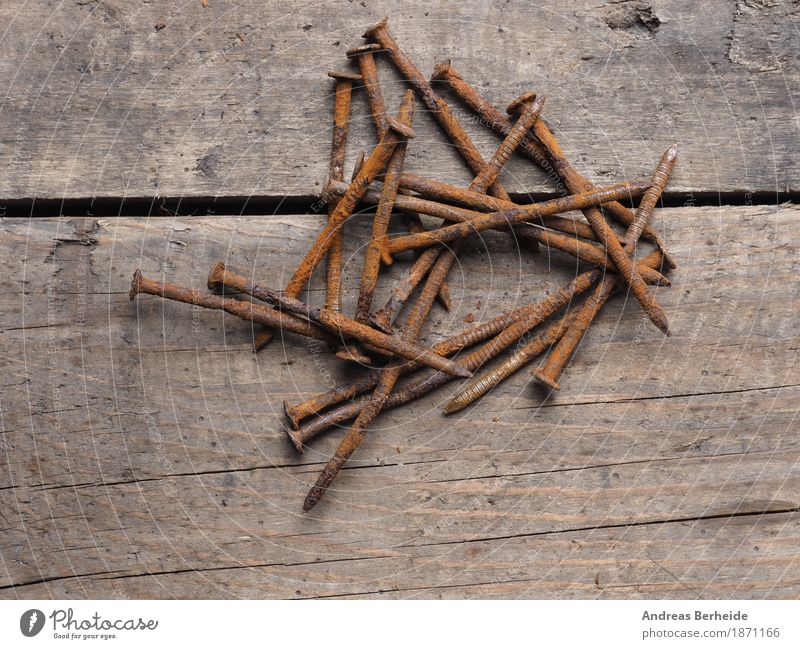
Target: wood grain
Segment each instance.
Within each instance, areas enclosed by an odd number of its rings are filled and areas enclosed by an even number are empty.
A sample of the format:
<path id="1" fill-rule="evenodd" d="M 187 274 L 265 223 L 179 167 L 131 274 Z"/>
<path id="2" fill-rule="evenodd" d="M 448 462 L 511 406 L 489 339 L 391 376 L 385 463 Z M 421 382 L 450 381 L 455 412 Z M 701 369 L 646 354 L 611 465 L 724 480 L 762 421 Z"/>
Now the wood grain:
<path id="1" fill-rule="evenodd" d="M 533 90 L 548 95 L 545 115 L 578 168 L 597 184 L 650 175 L 660 153 L 677 140 L 682 157 L 668 191 L 690 193 L 687 202 L 730 192 L 745 200 L 755 192 L 795 192 L 800 138 L 790 96 L 800 82 L 797 4 L 675 0 L 649 2 L 559 2 L 459 3 L 444 1 L 421 6 L 412 0 L 333 4 L 307 0 L 276 4 L 257 0 L 217 0 L 205 8 L 198 2 L 171 4 L 102 0 L 67 2 L 35 0 L 0 5 L 0 46 L 8 55 L 0 59 L 0 149 L 0 196 L 7 200 L 39 198 L 315 196 L 326 178 L 333 85 L 325 71 L 346 68 L 345 49 L 361 43 L 361 32 L 386 14 L 397 39 L 428 75 L 436 62 L 451 58 L 461 73 L 502 109 L 522 92 Z M 408 168 L 467 183 L 472 178 L 431 118 L 420 114 L 414 123 L 417 136 L 409 151 Z M 511 191 L 556 191 L 554 183 L 524 160 L 515 159 L 501 178 Z M 375 143 L 364 94 L 356 91 L 348 169 L 356 152 Z M 445 92 L 486 158 L 494 151 L 499 140 Z M 386 60 L 378 61 L 390 112 L 396 110 L 404 85 Z"/>
<path id="2" fill-rule="evenodd" d="M 127 290 L 133 270 L 201 288 L 215 260 L 281 287 L 324 221 L 324 215 L 246 217 L 0 220 L 0 257 L 6 260 L 0 290 L 0 597 L 684 597 L 797 597 L 800 587 L 798 560 L 800 449 L 796 434 L 796 403 L 800 394 L 798 305 L 798 209 L 792 206 L 659 209 L 654 219 L 681 265 L 658 295 L 670 316 L 674 335 L 666 339 L 649 324 L 634 300 L 615 296 L 604 309 L 562 378 L 562 392 L 547 398 L 522 371 L 465 412 L 446 419 L 438 410 L 457 386 L 456 382 L 410 407 L 383 414 L 314 516 L 300 515 L 301 499 L 339 440 L 336 431 L 318 439 L 304 455 L 297 455 L 282 433 L 281 403 L 306 397 L 358 371 L 295 336 L 275 341 L 260 355 L 251 353 L 252 329 L 231 317 L 145 296 L 129 303 Z M 424 338 L 431 343 L 464 327 L 464 318 L 488 319 L 502 309 L 533 301 L 578 270 L 572 257 L 520 254 L 500 232 L 470 241 L 450 277 L 455 307 L 449 314 L 436 305 Z M 345 310 L 353 310 L 369 219 L 354 217 L 345 249 Z M 315 277 L 306 297 L 319 305 L 324 299 L 324 277 Z M 377 302 L 385 295 L 392 276 L 383 274 Z M 391 273 L 400 273 L 411 258 L 401 256 Z"/>

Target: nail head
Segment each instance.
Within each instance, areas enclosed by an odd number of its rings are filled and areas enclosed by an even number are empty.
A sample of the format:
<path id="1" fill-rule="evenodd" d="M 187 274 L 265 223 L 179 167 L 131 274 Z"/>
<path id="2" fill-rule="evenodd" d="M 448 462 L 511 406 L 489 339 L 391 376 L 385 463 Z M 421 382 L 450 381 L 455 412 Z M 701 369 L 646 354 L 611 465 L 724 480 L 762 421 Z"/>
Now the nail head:
<path id="1" fill-rule="evenodd" d="M 224 278 L 226 270 L 224 262 L 217 262 L 212 269 L 208 276 L 207 283 L 208 288 L 213 291 L 221 291 L 224 285 Z"/>
<path id="2" fill-rule="evenodd" d="M 346 56 L 349 58 L 354 58 L 360 56 L 364 54 L 370 54 L 374 53 L 383 49 L 381 45 L 377 43 L 370 43 L 351 48 L 346 51 Z"/>
<path id="3" fill-rule="evenodd" d="M 506 110 L 509 115 L 514 115 L 530 102 L 536 99 L 536 92 L 527 92 L 518 97 L 509 104 Z"/>
<path id="4" fill-rule="evenodd" d="M 354 72 L 344 71 L 328 71 L 327 76 L 334 79 L 338 81 L 348 81 L 361 83 L 362 79 L 360 74 Z"/>
<path id="5" fill-rule="evenodd" d="M 373 26 L 369 28 L 365 32 L 362 37 L 365 38 L 369 38 L 373 36 L 376 32 L 385 30 L 388 25 L 388 17 L 385 17 Z"/>
<path id="6" fill-rule="evenodd" d="M 413 129 L 399 121 L 398 119 L 391 115 L 386 115 L 386 121 L 388 126 L 398 134 L 412 140 L 415 136 Z"/>

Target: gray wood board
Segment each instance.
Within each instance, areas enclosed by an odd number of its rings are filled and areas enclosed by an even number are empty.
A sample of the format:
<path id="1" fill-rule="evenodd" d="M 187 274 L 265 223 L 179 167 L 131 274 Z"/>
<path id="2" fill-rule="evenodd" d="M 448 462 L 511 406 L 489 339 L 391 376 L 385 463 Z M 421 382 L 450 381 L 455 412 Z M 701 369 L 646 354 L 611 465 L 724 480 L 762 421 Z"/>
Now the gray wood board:
<path id="1" fill-rule="evenodd" d="M 562 378 L 562 392 L 549 397 L 533 386 L 525 369 L 467 411 L 445 418 L 438 409 L 458 384 L 381 416 L 322 504 L 310 515 L 300 514 L 301 500 L 342 433 L 321 436 L 303 456 L 295 453 L 282 430 L 282 401 L 295 402 L 360 371 L 326 353 L 316 354 L 302 338 L 288 336 L 254 356 L 250 326 L 234 318 L 146 296 L 129 303 L 127 291 L 133 269 L 201 289 L 212 263 L 222 260 L 280 287 L 323 222 L 321 216 L 0 220 L 0 253 L 6 269 L 0 280 L 0 597 L 793 597 L 800 594 L 797 558 L 800 454 L 795 422 L 798 396 L 798 209 L 782 207 L 660 209 L 655 220 L 680 263 L 671 287 L 656 290 L 671 319 L 673 335 L 666 339 L 646 320 L 636 302 L 619 295 L 606 306 Z M 571 259 L 560 254 L 533 256 L 513 250 L 507 236 L 492 233 L 467 245 L 450 279 L 456 307 L 448 314 L 436 305 L 423 336 L 430 343 L 511 307 L 538 300 L 577 271 Z M 357 218 L 348 226 L 345 305 L 352 310 L 369 221 Z M 381 296 L 409 260 L 403 256 L 380 281 Z M 316 276 L 306 298 L 322 302 L 322 280 Z"/>
<path id="2" fill-rule="evenodd" d="M 40 1 L 0 4 L 2 58 L 0 62 L 0 195 L 3 199 L 171 196 L 312 196 L 319 192 L 327 174 L 332 84 L 325 71 L 349 67 L 344 50 L 362 42 L 361 32 L 386 14 L 399 43 L 428 75 L 436 62 L 448 59 L 501 109 L 525 90 L 548 94 L 545 113 L 571 158 L 588 177 L 601 184 L 650 174 L 660 154 L 674 140 L 681 144 L 681 161 L 669 187 L 672 192 L 741 192 L 746 202 L 750 192 L 798 191 L 798 125 L 793 106 L 800 81 L 798 67 L 797 4 L 674 0 L 655 2 L 502 3 L 458 2 L 281 2 L 213 0 L 206 9 L 199 0 L 178 5 L 112 0 L 70 2 Z M 429 115 L 419 109 L 408 164 L 415 171 L 466 184 L 471 177 Z M 554 184 L 527 161 L 514 160 L 502 177 L 512 191 L 554 191 Z M 363 93 L 355 93 L 349 160 L 360 149 L 368 149 L 375 143 Z M 487 158 L 499 141 L 443 90 Z M 387 60 L 378 61 L 389 106 L 395 111 L 404 86 Z"/>

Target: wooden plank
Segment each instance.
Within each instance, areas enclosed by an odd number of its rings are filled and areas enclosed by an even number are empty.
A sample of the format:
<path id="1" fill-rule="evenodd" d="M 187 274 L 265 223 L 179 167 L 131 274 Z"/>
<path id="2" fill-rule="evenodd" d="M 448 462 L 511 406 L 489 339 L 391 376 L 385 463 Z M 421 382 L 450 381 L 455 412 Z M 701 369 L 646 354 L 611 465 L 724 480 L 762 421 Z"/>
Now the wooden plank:
<path id="1" fill-rule="evenodd" d="M 599 183 L 649 175 L 660 154 L 674 140 L 681 144 L 681 159 L 670 185 L 670 192 L 739 192 L 746 203 L 755 192 L 797 191 L 798 135 L 789 93 L 798 86 L 797 7 L 778 3 L 672 0 L 645 3 L 579 1 L 565 14 L 561 3 L 431 3 L 423 11 L 411 0 L 327 6 L 308 0 L 274 4 L 255 0 L 217 0 L 205 8 L 198 1 L 167 9 L 160 4 L 105 0 L 66 3 L 38 0 L 24 4 L 4 3 L 0 7 L 1 40 L 0 81 L 4 96 L 0 107 L 0 194 L 4 199 L 118 197 L 312 196 L 319 193 L 327 172 L 332 82 L 324 74 L 330 68 L 347 68 L 346 48 L 361 43 L 362 30 L 387 14 L 396 37 L 427 75 L 440 60 L 448 59 L 502 109 L 524 90 L 548 94 L 545 114 L 579 168 Z M 413 170 L 466 184 L 470 177 L 434 122 L 420 110 L 414 124 L 418 137 L 410 148 L 408 164 Z M 502 177 L 512 191 L 555 191 L 554 183 L 523 160 L 514 160 Z M 349 158 L 375 141 L 363 94 L 356 93 Z M 499 142 L 448 95 L 487 157 Z M 396 110 L 403 85 L 387 61 L 379 61 L 389 107 Z"/>
<path id="2" fill-rule="evenodd" d="M 683 599 L 706 598 L 733 599 L 798 597 L 800 585 L 796 554 L 799 524 L 797 513 L 701 520 L 526 536 L 422 548 L 372 548 L 350 543 L 336 558 L 323 555 L 325 539 L 317 536 L 258 539 L 247 531 L 210 550 L 211 555 L 221 555 L 229 562 L 210 569 L 193 569 L 185 556 L 178 556 L 178 548 L 172 548 L 172 565 L 165 571 L 148 574 L 141 565 L 126 573 L 105 569 L 81 578 L 70 577 L 0 592 L 1 596 L 35 598 L 269 598 L 350 597 L 424 599 L 453 598 L 538 598 L 569 599 L 668 598 Z M 128 552 L 147 560 L 146 550 L 130 545 Z M 305 554 L 294 551 L 297 546 L 310 548 Z M 242 557 L 254 553 L 252 562 Z M 108 564 L 114 557 L 104 554 Z"/>
<path id="3" fill-rule="evenodd" d="M 797 207 L 660 209 L 655 220 L 680 262 L 671 288 L 657 291 L 672 320 L 673 337 L 665 339 L 649 325 L 635 302 L 614 297 L 590 331 L 562 381 L 562 392 L 546 400 L 523 371 L 471 409 L 446 419 L 438 409 L 457 384 L 381 418 L 313 517 L 299 514 L 302 497 L 338 440 L 335 433 L 322 437 L 301 457 L 282 432 L 281 401 L 297 400 L 359 371 L 295 338 L 275 342 L 258 356 L 248 351 L 253 331 L 236 319 L 145 296 L 131 304 L 126 295 L 133 269 L 201 288 L 211 264 L 220 259 L 281 286 L 322 222 L 323 216 L 79 219 L 6 219 L 0 222 L 0 257 L 9 260 L 0 281 L 0 445 L 0 596 L 312 597 L 316 596 L 513 597 L 789 597 L 798 594 L 796 546 L 800 447 L 794 434 L 798 393 Z M 450 283 L 457 307 L 449 315 L 436 306 L 424 339 L 431 342 L 463 328 L 465 318 L 488 319 L 502 309 L 536 300 L 577 271 L 570 257 L 520 254 L 501 233 L 466 245 Z M 353 308 L 368 220 L 355 218 L 348 227 L 345 307 Z M 409 260 L 402 257 L 380 283 L 382 295 Z M 323 282 L 315 277 L 307 299 L 321 303 Z"/>

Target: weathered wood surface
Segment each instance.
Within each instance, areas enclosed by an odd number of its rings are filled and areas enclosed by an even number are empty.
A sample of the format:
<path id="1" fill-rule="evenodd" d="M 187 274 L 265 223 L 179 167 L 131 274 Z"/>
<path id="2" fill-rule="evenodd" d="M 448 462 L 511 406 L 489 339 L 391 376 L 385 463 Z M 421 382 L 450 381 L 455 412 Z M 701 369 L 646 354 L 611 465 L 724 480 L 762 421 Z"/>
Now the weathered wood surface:
<path id="1" fill-rule="evenodd" d="M 0 220 L 0 370 L 0 597 L 800 597 L 800 500 L 800 449 L 795 418 L 800 391 L 798 307 L 798 208 L 780 207 L 661 209 L 655 218 L 681 265 L 658 296 L 670 315 L 673 337 L 666 339 L 649 324 L 636 303 L 617 296 L 607 305 L 562 380 L 562 392 L 546 400 L 522 371 L 471 409 L 446 419 L 438 409 L 457 383 L 409 407 L 382 415 L 323 503 L 309 515 L 300 514 L 301 500 L 338 440 L 336 432 L 318 439 L 304 455 L 298 455 L 282 433 L 281 401 L 296 401 L 349 374 L 332 354 L 315 355 L 301 338 L 278 340 L 258 356 L 249 351 L 252 331 L 237 319 L 146 296 L 129 303 L 126 292 L 134 269 L 201 288 L 211 264 L 219 259 L 281 286 L 322 223 L 323 216 Z M 481 321 L 510 306 L 530 302 L 576 272 L 568 257 L 518 255 L 498 232 L 466 248 L 450 282 L 456 306 L 450 315 L 436 305 L 425 339 L 430 342 L 461 329 L 469 313 Z M 347 308 L 352 310 L 367 222 L 354 223 L 346 252 Z M 316 277 L 308 299 L 321 303 L 322 282 Z"/>
<path id="2" fill-rule="evenodd" d="M 673 140 L 681 144 L 681 161 L 668 191 L 715 193 L 797 191 L 800 135 L 793 107 L 800 81 L 797 3 L 667 0 L 652 2 L 442 2 L 419 4 L 416 0 L 324 3 L 313 0 L 273 3 L 256 0 L 212 0 L 206 9 L 199 0 L 179 4 L 122 0 L 0 2 L 0 89 L 0 199 L 181 196 L 312 196 L 319 192 L 327 172 L 332 83 L 325 70 L 347 68 L 346 48 L 361 43 L 361 32 L 386 14 L 399 41 L 428 75 L 436 62 L 448 59 L 502 109 L 524 90 L 548 94 L 545 114 L 580 169 L 597 182 L 649 175 L 659 155 Z M 409 167 L 468 182 L 470 177 L 432 119 L 419 113 L 414 126 L 419 136 L 409 153 Z M 553 183 L 523 160 L 515 160 L 503 175 L 508 188 L 517 191 L 554 191 Z M 361 148 L 374 142 L 363 93 L 356 93 L 352 142 Z M 389 106 L 396 108 L 403 86 L 387 61 L 379 61 Z M 469 128 L 482 152 L 489 156 L 499 140 L 474 121 Z M 470 115 L 447 93 L 466 121 Z"/>

